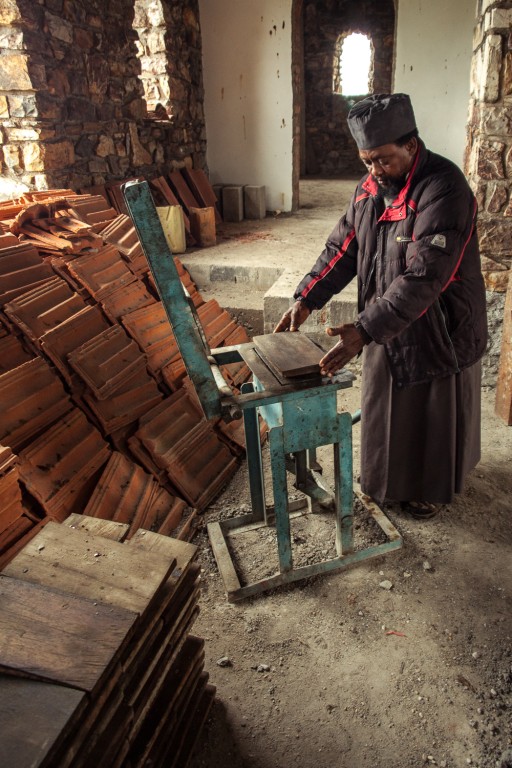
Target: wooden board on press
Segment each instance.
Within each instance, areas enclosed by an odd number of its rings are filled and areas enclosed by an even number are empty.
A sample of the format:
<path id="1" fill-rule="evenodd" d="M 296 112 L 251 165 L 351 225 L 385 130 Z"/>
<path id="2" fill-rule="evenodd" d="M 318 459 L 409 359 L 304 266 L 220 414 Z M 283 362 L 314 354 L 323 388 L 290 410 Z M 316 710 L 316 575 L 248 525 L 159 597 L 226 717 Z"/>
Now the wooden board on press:
<path id="1" fill-rule="evenodd" d="M 319 362 L 326 352 L 310 338 L 302 333 L 283 333 L 262 335 L 253 337 L 253 342 L 256 350 L 268 366 L 277 376 L 287 379 L 298 379 L 308 377 L 320 376 Z"/>

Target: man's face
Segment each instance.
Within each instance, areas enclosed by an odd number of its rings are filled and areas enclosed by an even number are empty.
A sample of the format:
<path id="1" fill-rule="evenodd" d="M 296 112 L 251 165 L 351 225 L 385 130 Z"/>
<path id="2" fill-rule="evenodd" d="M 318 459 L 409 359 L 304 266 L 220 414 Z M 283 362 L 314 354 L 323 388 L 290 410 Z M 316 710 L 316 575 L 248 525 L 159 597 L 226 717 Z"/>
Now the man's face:
<path id="1" fill-rule="evenodd" d="M 384 192 L 403 188 L 406 175 L 412 167 L 418 146 L 417 138 L 413 138 L 403 146 L 392 143 L 367 150 L 360 150 L 359 155 L 370 173 Z"/>

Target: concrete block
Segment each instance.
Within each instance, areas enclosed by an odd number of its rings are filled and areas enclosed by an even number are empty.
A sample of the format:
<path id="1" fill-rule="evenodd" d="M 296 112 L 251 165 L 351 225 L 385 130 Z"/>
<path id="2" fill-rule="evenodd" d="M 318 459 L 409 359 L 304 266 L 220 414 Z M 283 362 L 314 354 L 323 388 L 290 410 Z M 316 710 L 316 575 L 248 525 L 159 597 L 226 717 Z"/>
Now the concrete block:
<path id="1" fill-rule="evenodd" d="M 239 222 L 243 220 L 243 187 L 236 185 L 227 185 L 222 188 L 222 201 L 223 219 L 227 222 Z"/>
<path id="2" fill-rule="evenodd" d="M 325 327 L 330 326 L 336 326 L 354 321 L 357 316 L 357 285 L 355 279 L 338 295 L 334 296 L 322 310 L 313 312 L 301 328 L 305 332 L 312 335 L 325 347 L 332 345 L 332 341 L 325 335 Z M 271 333 L 284 313 L 293 302 L 293 293 L 304 274 L 291 270 L 286 270 L 267 292 L 264 297 L 264 333 Z"/>
<path id="3" fill-rule="evenodd" d="M 246 219 L 263 219 L 266 215 L 266 205 L 265 186 L 253 186 L 247 185 L 243 187 L 244 195 L 244 214 Z"/>

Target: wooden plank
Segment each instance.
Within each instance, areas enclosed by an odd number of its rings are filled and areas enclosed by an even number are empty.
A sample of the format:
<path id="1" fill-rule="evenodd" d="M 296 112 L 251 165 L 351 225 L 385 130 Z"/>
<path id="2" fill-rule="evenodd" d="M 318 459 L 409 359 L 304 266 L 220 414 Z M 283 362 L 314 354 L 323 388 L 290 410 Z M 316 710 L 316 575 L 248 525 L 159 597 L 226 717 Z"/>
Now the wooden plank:
<path id="1" fill-rule="evenodd" d="M 215 697 L 216 690 L 215 686 L 208 684 L 208 673 L 202 673 L 197 684 L 192 697 L 184 713 L 182 727 L 179 731 L 179 747 L 171 742 L 166 752 L 166 768 L 180 768 L 180 766 L 187 765 L 202 728 L 205 722 Z"/>
<path id="2" fill-rule="evenodd" d="M 93 728 L 79 741 L 79 749 L 72 762 L 73 768 L 98 766 L 100 755 L 105 753 L 108 747 L 120 749 L 121 743 L 131 726 L 130 712 L 121 690 L 118 686 L 113 692 L 108 706 L 104 708 L 100 716 L 96 721 Z"/>
<path id="3" fill-rule="evenodd" d="M 130 549 L 125 545 L 85 531 L 49 522 L 9 564 L 4 570 L 5 574 L 76 595 L 138 613 L 143 613 L 152 601 L 158 599 L 159 592 L 175 566 L 175 561 L 157 552 L 150 553 Z"/>
<path id="4" fill-rule="evenodd" d="M 187 713 L 181 740 L 181 745 L 178 751 L 174 752 L 174 746 L 172 743 L 166 753 L 170 762 L 166 764 L 166 768 L 178 768 L 183 765 L 187 765 L 189 759 L 194 749 L 199 736 L 208 716 L 211 707 L 215 699 L 216 691 L 216 687 L 210 683 L 202 684 L 208 676 L 204 672 L 201 678 L 195 694 L 195 701 L 192 702 Z"/>
<path id="5" fill-rule="evenodd" d="M 183 615 L 180 619 L 179 623 L 173 631 L 173 635 L 168 647 L 169 652 L 164 655 L 165 662 L 161 666 L 154 685 L 147 685 L 144 691 L 144 695 L 139 696 L 137 700 L 133 702 L 135 723 L 134 721 L 133 734 L 137 733 L 140 727 L 143 726 L 148 715 L 152 710 L 155 700 L 165 688 L 165 678 L 168 671 L 172 666 L 177 655 L 190 632 L 192 626 L 196 619 L 199 612 L 196 599 L 196 605 L 186 605 Z"/>
<path id="6" fill-rule="evenodd" d="M 115 660 L 125 648 L 131 635 L 137 617 L 134 613 L 104 605 L 69 594 L 65 594 L 0 574 L 0 671 L 58 683 L 89 692 L 93 691 L 109 673 Z"/>
<path id="7" fill-rule="evenodd" d="M 192 562 L 196 559 L 198 551 L 198 547 L 189 543 L 161 535 L 147 530 L 139 529 L 127 543 L 127 546 L 145 552 L 158 552 L 176 561 L 176 568 L 183 570 Z"/>
<path id="8" fill-rule="evenodd" d="M 265 360 L 269 362 L 274 369 L 283 376 L 289 378 L 299 377 L 311 374 L 319 374 L 319 361 L 324 357 L 325 353 L 313 340 L 301 333 L 283 333 L 254 336 L 253 341 L 255 347 Z"/>
<path id="9" fill-rule="evenodd" d="M 115 522 L 110 520 L 105 520 L 76 513 L 72 513 L 62 524 L 71 528 L 83 530 L 105 538 L 117 541 L 123 541 L 127 534 L 130 528 L 129 524 Z"/>
<path id="10" fill-rule="evenodd" d="M 54 763 L 61 768 L 70 768 L 82 744 L 94 730 L 96 723 L 106 710 L 111 709 L 112 702 L 115 698 L 116 694 L 120 687 L 120 681 L 122 681 L 122 666 L 116 663 L 115 669 L 111 670 L 103 685 L 94 694 L 93 698 L 89 697 L 88 704 L 76 727 L 61 745 Z M 53 768 L 53 763 L 47 767 Z"/>
<path id="11" fill-rule="evenodd" d="M 199 593 L 199 589 L 197 585 L 193 591 L 188 590 L 184 601 L 180 601 L 179 611 L 173 612 L 172 620 L 162 623 L 162 629 L 160 633 L 155 632 L 151 640 L 144 649 L 144 653 L 140 653 L 137 659 L 137 668 L 130 681 L 126 681 L 126 694 L 135 710 L 137 710 L 141 703 L 147 698 L 146 693 L 158 688 L 159 682 L 162 676 L 162 671 L 177 642 L 179 631 L 183 633 L 184 627 L 191 626 L 193 616 L 197 615 L 197 608 Z"/>
<path id="12" fill-rule="evenodd" d="M 512 270 L 510 270 L 507 292 L 505 301 L 500 360 L 496 391 L 495 412 L 508 426 L 512 425 Z"/>
<path id="13" fill-rule="evenodd" d="M 66 687 L 43 682 L 0 675 L 0 765 L 6 768 L 36 768 L 44 762 L 49 765 L 57 745 L 64 738 L 80 716 L 87 699 L 83 692 Z"/>
<path id="14" fill-rule="evenodd" d="M 184 642 L 169 668 L 158 696 L 144 720 L 143 725 L 133 745 L 133 765 L 139 767 L 146 765 L 146 760 L 158 742 L 163 729 L 169 722 L 170 717 L 177 717 L 178 703 L 183 693 L 188 687 L 190 678 L 194 673 L 199 674 L 204 660 L 204 642 L 190 635 Z"/>

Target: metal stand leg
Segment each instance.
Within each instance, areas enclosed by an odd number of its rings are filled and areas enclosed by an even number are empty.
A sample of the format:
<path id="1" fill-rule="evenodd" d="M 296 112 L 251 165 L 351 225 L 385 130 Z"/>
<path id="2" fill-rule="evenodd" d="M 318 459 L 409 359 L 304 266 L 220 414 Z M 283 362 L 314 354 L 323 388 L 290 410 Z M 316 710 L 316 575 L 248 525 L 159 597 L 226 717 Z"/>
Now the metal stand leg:
<path id="1" fill-rule="evenodd" d="M 269 436 L 274 498 L 274 509 L 280 570 L 281 574 L 292 569 L 292 554 L 291 545 L 290 522 L 288 511 L 288 502 L 287 479 L 284 448 L 283 431 L 278 428 L 270 431 Z"/>
<path id="2" fill-rule="evenodd" d="M 338 441 L 334 446 L 334 456 L 336 511 L 336 547 L 338 556 L 352 552 L 354 547 L 353 540 L 353 483 L 352 474 L 353 470 L 352 463 L 352 420 L 350 414 L 344 413 L 338 415 Z"/>
<path id="3" fill-rule="evenodd" d="M 254 521 L 267 521 L 266 502 L 262 462 L 261 441 L 257 408 L 243 410 L 244 422 L 250 492 L 252 507 L 252 516 Z M 242 394 L 254 392 L 254 385 L 249 382 L 242 384 L 241 389 Z"/>

